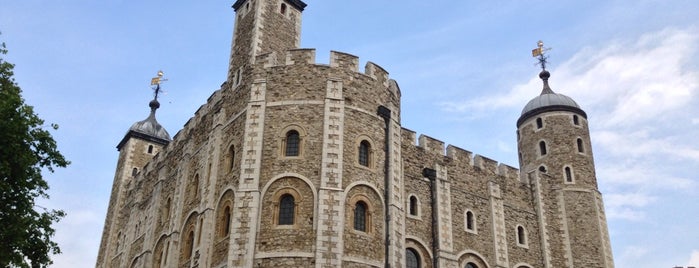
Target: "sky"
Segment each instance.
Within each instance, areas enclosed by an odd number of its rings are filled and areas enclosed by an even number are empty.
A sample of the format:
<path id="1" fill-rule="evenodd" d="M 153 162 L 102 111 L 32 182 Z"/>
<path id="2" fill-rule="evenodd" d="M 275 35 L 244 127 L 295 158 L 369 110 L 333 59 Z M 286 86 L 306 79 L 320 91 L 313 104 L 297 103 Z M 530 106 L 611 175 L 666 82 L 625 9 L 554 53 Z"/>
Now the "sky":
<path id="1" fill-rule="evenodd" d="M 627 1 L 459 1 L 455 0 L 405 1 L 358 0 L 354 1 L 308 0 L 303 19 L 301 48 L 316 48 L 316 62 L 327 64 L 330 49 L 360 56 L 360 67 L 367 61 L 378 63 L 399 83 L 402 93 L 402 126 L 512 166 L 517 166 L 516 121 L 526 103 L 542 91 L 537 67 L 530 51 L 543 39 L 549 55 L 550 84 L 554 91 L 570 96 L 588 113 L 599 188 L 603 195 L 616 267 L 652 268 L 699 265 L 699 117 L 699 1 L 649 0 Z M 233 0 L 224 1 L 22 0 L 0 0 L 0 42 L 5 42 L 10 53 L 3 58 L 15 65 L 15 78 L 27 103 L 48 123 L 57 123 L 61 129 L 52 132 L 62 153 L 73 163 L 67 168 L 44 174 L 50 185 L 50 200 L 40 200 L 42 206 L 64 210 L 68 215 L 58 224 L 55 238 L 64 253 L 53 257 L 56 267 L 94 267 L 118 155 L 115 147 L 133 123 L 147 118 L 152 92 L 149 81 L 161 69 L 167 78 L 157 119 L 173 136 L 226 78 L 233 25 Z"/>

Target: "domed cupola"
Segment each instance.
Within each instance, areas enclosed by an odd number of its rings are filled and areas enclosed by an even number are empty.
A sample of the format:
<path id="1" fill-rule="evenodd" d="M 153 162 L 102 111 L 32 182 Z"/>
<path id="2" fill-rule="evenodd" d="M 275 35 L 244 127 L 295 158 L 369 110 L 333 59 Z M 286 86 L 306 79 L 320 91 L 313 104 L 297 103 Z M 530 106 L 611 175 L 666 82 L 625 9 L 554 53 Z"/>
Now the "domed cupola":
<path id="1" fill-rule="evenodd" d="M 138 138 L 144 140 L 162 145 L 167 145 L 171 140 L 170 136 L 163 126 L 158 123 L 155 116 L 156 110 L 161 106 L 157 99 L 160 91 L 161 91 L 160 86 L 161 78 L 163 74 L 162 71 L 157 72 L 159 77 L 153 78 L 152 84 L 156 86 L 154 88 L 155 94 L 154 99 L 150 101 L 149 106 L 151 110 L 150 114 L 146 119 L 137 122 L 132 125 L 124 137 L 117 146 L 117 150 L 121 150 L 122 146 L 132 137 Z"/>
<path id="2" fill-rule="evenodd" d="M 131 126 L 129 130 L 150 136 L 156 138 L 169 141 L 171 139 L 167 131 L 157 121 L 155 117 L 155 111 L 159 108 L 160 104 L 157 100 L 153 100 L 148 104 L 151 108 L 151 112 L 149 116 L 145 120 L 139 121 L 135 123 Z"/>
<path id="3" fill-rule="evenodd" d="M 543 81 L 543 89 L 540 95 L 529 101 L 523 109 L 520 117 L 517 122 L 517 127 L 518 127 L 529 118 L 545 112 L 556 111 L 566 111 L 576 113 L 587 119 L 587 115 L 573 99 L 565 95 L 553 92 L 549 85 L 548 80 L 551 74 L 545 69 L 540 72 L 539 76 Z"/>

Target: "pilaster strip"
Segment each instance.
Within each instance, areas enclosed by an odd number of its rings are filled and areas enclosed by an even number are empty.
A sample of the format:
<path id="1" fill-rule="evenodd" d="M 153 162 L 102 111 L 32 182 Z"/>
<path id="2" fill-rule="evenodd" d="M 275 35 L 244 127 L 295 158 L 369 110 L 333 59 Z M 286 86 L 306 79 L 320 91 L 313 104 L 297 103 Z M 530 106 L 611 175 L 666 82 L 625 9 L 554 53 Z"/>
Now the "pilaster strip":
<path id="1" fill-rule="evenodd" d="M 596 212 L 598 219 L 600 234 L 601 244 L 603 248 L 604 256 L 604 267 L 609 268 L 614 268 L 613 255 L 612 256 L 611 244 L 607 224 L 606 217 L 601 194 L 598 191 L 593 193 L 594 196 Z"/>
<path id="2" fill-rule="evenodd" d="M 439 241 L 440 251 L 449 252 L 449 253 L 453 252 L 452 222 L 451 207 L 451 196 L 450 183 L 448 180 L 447 168 L 440 165 L 436 165 L 437 179 L 438 210 L 438 225 L 440 237 Z"/>
<path id="3" fill-rule="evenodd" d="M 324 127 L 321 172 L 321 188 L 319 192 L 318 209 L 319 216 L 316 243 L 316 267 L 340 267 L 342 263 L 343 251 L 344 207 L 344 198 L 342 189 L 343 151 L 344 113 L 343 84 L 341 79 L 332 79 L 327 80 L 323 123 Z"/>
<path id="4" fill-rule="evenodd" d="M 405 219 L 404 200 L 403 195 L 404 191 L 402 167 L 401 142 L 401 127 L 398 121 L 399 116 L 398 111 L 395 107 L 390 107 L 392 113 L 389 130 L 389 142 L 391 146 L 389 169 L 389 182 L 392 184 L 385 187 L 391 187 L 391 194 L 389 202 L 389 212 L 392 216 L 390 224 L 391 235 L 389 237 L 390 246 L 389 255 L 389 263 L 391 263 L 396 267 L 405 267 L 404 247 L 405 235 Z"/>
<path id="5" fill-rule="evenodd" d="M 564 257 L 567 267 L 573 267 L 573 259 L 571 247 L 570 240 L 569 230 L 567 220 L 567 213 L 565 208 L 566 204 L 565 202 L 564 191 L 559 191 L 557 197 L 558 201 L 559 213 L 559 220 L 561 223 L 561 239 L 563 242 L 565 249 Z"/>
<path id="6" fill-rule="evenodd" d="M 501 192 L 499 185 L 491 181 L 489 184 L 490 199 L 493 227 L 496 267 L 509 267 L 508 254 L 508 249 L 504 211 L 504 203 L 502 199 Z"/>
<path id="7" fill-rule="evenodd" d="M 535 204 L 537 212 L 540 236 L 541 236 L 541 242 L 542 252 L 544 259 L 544 268 L 551 268 L 551 263 L 549 237 L 547 230 L 547 223 L 546 216 L 543 199 L 541 181 L 540 177 L 534 173 L 528 173 L 529 179 L 532 185 Z"/>
<path id="8" fill-rule="evenodd" d="M 247 107 L 240 178 L 238 188 L 236 192 L 233 215 L 233 225 L 228 257 L 229 267 L 253 267 L 255 243 L 258 224 L 257 222 L 260 205 L 259 178 L 262 152 L 265 109 L 266 79 L 253 81 L 250 92 L 250 100 Z"/>

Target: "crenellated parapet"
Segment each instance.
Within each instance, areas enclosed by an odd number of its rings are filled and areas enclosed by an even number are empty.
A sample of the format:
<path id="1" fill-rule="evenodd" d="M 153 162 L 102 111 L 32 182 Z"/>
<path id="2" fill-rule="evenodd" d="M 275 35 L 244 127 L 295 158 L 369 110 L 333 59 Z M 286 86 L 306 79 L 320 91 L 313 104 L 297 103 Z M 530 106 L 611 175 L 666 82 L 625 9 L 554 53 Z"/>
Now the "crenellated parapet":
<path id="1" fill-rule="evenodd" d="M 475 154 L 470 151 L 463 149 L 453 145 L 445 145 L 445 143 L 429 136 L 421 135 L 416 140 L 416 132 L 402 127 L 401 135 L 404 146 L 410 145 L 415 147 L 429 155 L 434 156 L 433 161 L 447 161 L 453 163 L 454 166 L 467 166 L 482 172 L 492 175 L 501 176 L 510 179 L 519 180 L 519 169 L 478 154 Z"/>

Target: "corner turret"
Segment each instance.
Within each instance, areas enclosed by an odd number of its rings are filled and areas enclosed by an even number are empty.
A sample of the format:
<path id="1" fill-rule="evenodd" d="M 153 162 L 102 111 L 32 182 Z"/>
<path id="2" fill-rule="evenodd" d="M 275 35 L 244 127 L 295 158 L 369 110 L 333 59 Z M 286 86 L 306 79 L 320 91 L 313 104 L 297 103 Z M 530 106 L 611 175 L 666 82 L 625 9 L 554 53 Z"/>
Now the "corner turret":
<path id="1" fill-rule="evenodd" d="M 160 83 L 167 80 L 162 79 L 163 72 L 159 71 L 158 76 L 153 79 L 151 83 L 155 92 L 154 99 L 149 102 L 150 113 L 147 118 L 132 125 L 117 146 L 119 156 L 115 174 L 100 247 L 97 262 L 97 267 L 108 267 L 113 266 L 112 259 L 127 250 L 124 244 L 127 235 L 121 231 L 125 220 L 117 216 L 120 209 L 128 203 L 125 197 L 128 186 L 137 176 L 143 167 L 160 151 L 171 141 L 170 135 L 156 120 L 155 114 L 160 105 L 157 99 L 160 91 Z"/>
<path id="2" fill-rule="evenodd" d="M 537 210 L 545 262 L 545 267 L 613 267 L 611 248 L 601 194 L 598 189 L 587 118 L 586 114 L 572 98 L 554 92 L 549 85 L 550 73 L 545 69 L 546 58 L 543 54 L 543 44 L 540 40 L 539 47 L 533 51 L 533 55 L 539 58 L 542 70 L 539 75 L 543 83 L 542 92 L 525 106 L 517 123 L 518 146 L 521 175 L 531 186 L 534 191 L 533 200 Z"/>

